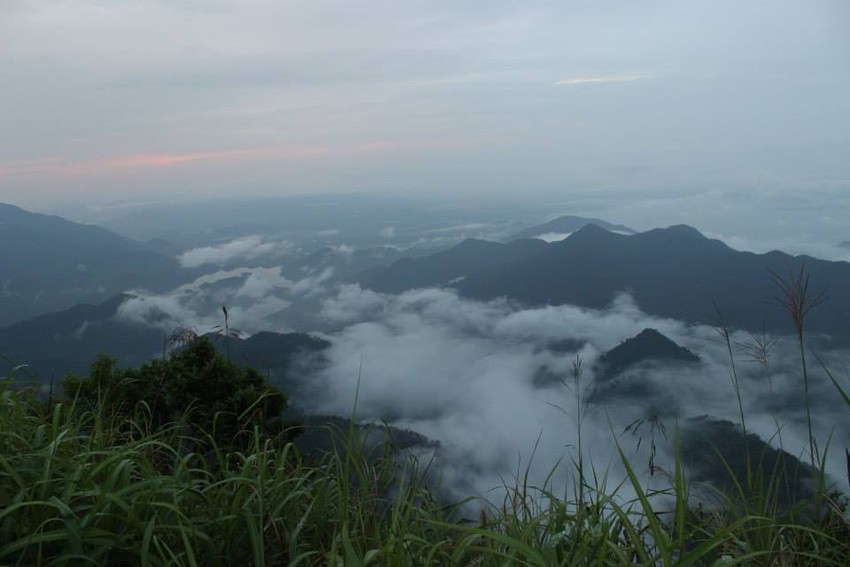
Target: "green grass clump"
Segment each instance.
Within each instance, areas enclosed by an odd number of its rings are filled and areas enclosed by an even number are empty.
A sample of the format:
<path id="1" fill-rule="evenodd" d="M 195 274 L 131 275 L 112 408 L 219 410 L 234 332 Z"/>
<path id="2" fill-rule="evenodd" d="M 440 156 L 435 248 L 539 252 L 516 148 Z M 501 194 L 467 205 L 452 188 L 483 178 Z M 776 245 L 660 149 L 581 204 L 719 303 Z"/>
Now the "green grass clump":
<path id="1" fill-rule="evenodd" d="M 0 565 L 484 565 L 704 565 L 727 564 L 788 565 L 844 565 L 850 554 L 848 521 L 832 499 L 820 515 L 778 516 L 732 506 L 697 512 L 689 506 L 689 488 L 681 465 L 673 472 L 669 489 L 661 493 L 644 490 L 623 452 L 621 456 L 637 498 L 624 502 L 591 471 L 580 477 L 586 485 L 571 487 L 572 495 L 555 495 L 549 486 L 532 487 L 520 478 L 499 506 L 468 500 L 465 507 L 480 506 L 480 516 L 463 520 L 458 506 L 445 506 L 431 495 L 415 462 L 385 454 L 369 455 L 355 429 L 334 431 L 339 449 L 314 462 L 302 457 L 291 442 L 265 437 L 255 430 L 253 445 L 244 451 L 222 450 L 211 440 L 188 439 L 180 421 L 151 430 L 142 425 L 108 422 L 94 412 L 78 411 L 70 401 L 48 407 L 27 390 L 11 388 L 8 380 L 0 393 Z M 661 496 L 676 503 L 672 508 L 657 505 Z M 214 447 L 202 455 L 191 451 L 193 446 Z"/>
<path id="2" fill-rule="evenodd" d="M 338 557 L 348 564 L 351 558 L 394 557 L 398 565 L 419 557 L 420 549 L 433 556 L 446 553 L 450 523 L 435 520 L 448 518 L 416 484 L 397 480 L 407 478 L 392 459 L 365 459 L 361 449 L 351 446 L 343 458 L 333 453 L 320 461 L 307 464 L 291 443 L 265 439 L 256 431 L 252 448 L 241 452 L 219 450 L 212 440 L 187 439 L 179 422 L 149 432 L 137 426 L 128 435 L 126 424 L 107 423 L 94 413 L 76 411 L 72 404 L 56 403 L 49 412 L 30 393 L 4 388 L 0 410 L 0 564 L 25 565 L 58 564 L 232 565 L 238 564 L 325 564 Z M 212 444 L 213 450 L 198 455 L 184 448 Z"/>

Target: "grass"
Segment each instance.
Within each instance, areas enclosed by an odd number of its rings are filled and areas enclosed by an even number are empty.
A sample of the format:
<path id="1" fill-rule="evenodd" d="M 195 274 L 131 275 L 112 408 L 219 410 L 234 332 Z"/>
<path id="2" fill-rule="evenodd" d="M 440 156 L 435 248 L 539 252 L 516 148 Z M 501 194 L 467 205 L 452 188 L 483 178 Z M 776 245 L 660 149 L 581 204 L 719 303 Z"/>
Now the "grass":
<path id="1" fill-rule="evenodd" d="M 185 448 L 205 445 L 186 438 L 180 422 L 150 431 L 140 417 L 132 428 L 118 427 L 93 413 L 78 411 L 72 401 L 46 405 L 26 389 L 14 389 L 8 379 L 0 393 L 0 565 L 403 565 L 751 565 L 844 565 L 850 554 L 850 526 L 836 499 L 823 494 L 823 514 L 780 514 L 769 505 L 771 487 L 761 487 L 761 504 L 739 506 L 748 488 L 723 496 L 728 504 L 709 511 L 690 507 L 689 485 L 679 459 L 666 491 L 644 490 L 624 451 L 620 452 L 634 499 L 624 501 L 617 496 L 623 485 L 609 489 L 593 469 L 576 476 L 583 485 L 571 487 L 571 494 L 553 494 L 550 481 L 539 487 L 528 486 L 527 475 L 518 478 L 499 505 L 481 503 L 480 517 L 464 520 L 457 506 L 445 506 L 428 491 L 423 467 L 387 452 L 371 456 L 354 428 L 333 430 L 338 449 L 313 462 L 300 455 L 293 444 L 264 437 L 255 431 L 251 448 L 243 452 L 227 452 L 216 447 L 202 456 Z M 671 507 L 658 505 L 665 498 L 676 503 Z"/>

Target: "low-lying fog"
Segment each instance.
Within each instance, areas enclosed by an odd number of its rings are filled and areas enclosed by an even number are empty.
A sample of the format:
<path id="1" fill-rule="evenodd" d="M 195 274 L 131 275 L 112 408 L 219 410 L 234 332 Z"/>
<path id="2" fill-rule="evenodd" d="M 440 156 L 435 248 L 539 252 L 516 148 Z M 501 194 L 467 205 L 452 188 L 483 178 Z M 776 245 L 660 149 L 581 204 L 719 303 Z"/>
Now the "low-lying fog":
<path id="1" fill-rule="evenodd" d="M 577 411 L 581 411 L 582 455 L 599 473 L 610 472 L 612 487 L 623 475 L 613 442 L 617 439 L 644 481 L 664 486 L 664 474 L 651 475 L 648 464 L 652 433 L 647 424 L 636 433 L 624 433 L 625 426 L 637 419 L 661 416 L 669 439 L 654 433 L 659 452 L 654 465 L 672 471 L 671 443 L 677 422 L 705 414 L 739 423 L 740 413 L 733 384 L 729 354 L 715 329 L 649 316 L 625 293 L 600 312 L 566 305 L 529 309 L 503 301 L 481 303 L 460 298 L 450 290 L 422 289 L 395 296 L 374 293 L 355 285 L 333 283 L 329 270 L 295 280 L 284 277 L 278 268 L 246 268 L 217 272 L 162 296 L 144 296 L 124 303 L 118 316 L 168 329 L 189 325 L 205 331 L 220 323 L 220 305 L 227 302 L 232 326 L 247 334 L 263 330 L 287 331 L 294 327 L 288 317 L 298 305 L 311 305 L 311 318 L 300 317 L 299 331 L 309 322 L 331 341 L 326 368 L 307 379 L 302 395 L 291 402 L 306 413 L 350 415 L 355 407 L 358 420 L 385 420 L 398 428 L 412 429 L 440 443 L 435 454 L 442 485 L 458 496 L 475 494 L 498 500 L 501 489 L 529 466 L 531 483 L 541 484 L 556 466 L 552 480 L 557 490 L 570 485 L 578 450 Z M 807 462 L 808 449 L 799 352 L 792 340 L 780 340 L 771 349 L 768 368 L 754 360 L 749 333 L 736 332 L 731 336 L 747 428 L 762 438 Z M 641 375 L 655 393 L 648 399 L 612 398 L 603 403 L 589 403 L 586 398 L 594 384 L 595 358 L 646 328 L 653 328 L 702 357 L 702 363 L 693 367 L 657 365 Z M 809 356 L 810 392 L 816 436 L 822 451 L 829 446 L 827 473 L 844 488 L 844 446 L 850 446 L 850 412 L 813 356 Z M 835 376 L 847 383 L 846 354 L 818 353 Z M 577 358 L 583 365 L 577 393 L 574 389 L 573 369 Z M 419 458 L 430 460 L 429 448 Z"/>

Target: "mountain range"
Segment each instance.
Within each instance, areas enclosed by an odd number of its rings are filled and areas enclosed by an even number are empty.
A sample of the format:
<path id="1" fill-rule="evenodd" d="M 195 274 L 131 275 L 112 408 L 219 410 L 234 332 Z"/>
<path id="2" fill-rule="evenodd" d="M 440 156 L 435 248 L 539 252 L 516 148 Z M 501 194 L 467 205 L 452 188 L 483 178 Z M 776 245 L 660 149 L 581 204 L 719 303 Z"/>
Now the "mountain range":
<path id="1" fill-rule="evenodd" d="M 66 310 L 50 313 L 8 326 L 0 328 L 0 355 L 0 376 L 6 375 L 11 368 L 21 365 L 15 373 L 20 377 L 30 377 L 42 382 L 61 379 L 67 373 L 85 375 L 98 355 L 104 353 L 115 357 L 121 367 L 139 366 L 155 356 L 161 356 L 171 347 L 168 336 L 160 329 L 128 321 L 117 316 L 120 305 L 132 296 L 128 294 L 119 294 L 100 304 L 80 304 Z M 298 387 L 296 378 L 304 368 L 300 365 L 318 362 L 315 358 L 306 357 L 302 362 L 298 356 L 319 353 L 330 345 L 327 341 L 304 333 L 259 332 L 246 339 L 232 337 L 227 340 L 214 333 L 208 334 L 215 345 L 235 362 L 251 365 L 265 373 L 288 392 Z"/>
<path id="2" fill-rule="evenodd" d="M 807 320 L 808 331 L 829 336 L 838 344 L 850 344 L 850 331 L 842 319 L 850 309 L 850 264 L 776 252 L 756 254 L 734 250 L 720 241 L 707 238 L 693 228 L 681 225 L 639 233 L 598 219 L 564 216 L 518 233 L 514 237 L 550 231 L 573 232 L 563 240 L 549 243 L 531 237 L 499 242 L 470 239 L 433 255 L 417 248 L 403 253 L 392 246 L 359 250 L 326 247 L 292 259 L 286 271 L 292 277 L 309 270 L 332 269 L 340 281 L 355 280 L 376 291 L 392 293 L 429 286 L 450 286 L 468 298 L 487 300 L 503 296 L 529 306 L 566 303 L 593 308 L 605 308 L 619 293 L 628 292 L 646 313 L 695 323 L 715 324 L 721 315 L 735 328 L 782 333 L 794 331 L 789 318 L 776 303 L 779 290 L 772 274 L 783 277 L 803 266 L 811 276 L 812 290 L 826 290 L 828 303 L 813 310 Z M 178 249 L 165 242 L 140 243 L 99 227 L 70 222 L 59 217 L 31 213 L 10 205 L 0 205 L 0 354 L 13 361 L 33 364 L 32 370 L 41 377 L 68 371 L 84 372 L 99 351 L 111 352 L 128 364 L 136 364 L 163 350 L 163 332 L 114 318 L 116 308 L 128 296 L 115 294 L 132 288 L 168 289 L 192 279 L 197 272 L 181 268 L 173 256 Z"/>
<path id="3" fill-rule="evenodd" d="M 628 234 L 633 234 L 637 231 L 622 225 L 612 224 L 600 219 L 569 215 L 565 215 L 556 218 L 546 223 L 530 227 L 519 232 L 513 235 L 506 240 L 510 241 L 531 238 L 535 238 L 549 234 L 559 235 L 561 234 L 565 235 L 570 234 L 588 225 L 594 225 L 609 231 L 614 232 Z"/>
<path id="4" fill-rule="evenodd" d="M 502 243 L 473 239 L 467 239 L 450 249 L 419 258 L 404 258 L 394 263 L 371 279 L 364 282 L 366 286 L 376 291 L 390 293 L 399 293 L 413 288 L 452 285 L 467 275 L 483 272 L 511 262 L 533 256 L 546 248 L 546 243 L 536 239 L 524 239 L 506 243 Z"/>
<path id="5" fill-rule="evenodd" d="M 164 351 L 166 338 L 161 330 L 118 320 L 115 316 L 119 307 L 130 295 L 118 294 L 99 304 L 79 304 L 67 309 L 42 315 L 31 319 L 0 328 L 0 353 L 11 365 L 25 364 L 22 373 L 44 381 L 54 378 L 59 379 L 66 373 L 85 374 L 99 353 L 107 353 L 116 357 L 122 366 L 135 366 Z"/>
<path id="6" fill-rule="evenodd" d="M 797 274 L 802 265 L 810 276 L 812 291 L 826 290 L 828 302 L 810 312 L 806 324 L 810 332 L 829 336 L 835 344 L 850 344 L 850 330 L 843 324 L 850 307 L 850 264 L 774 252 L 759 254 L 738 251 L 685 225 L 636 233 L 627 227 L 580 217 L 562 217 L 517 233 L 503 243 L 471 239 L 436 253 L 382 246 L 354 250 L 344 245 L 327 247 L 291 257 L 282 273 L 292 278 L 332 270 L 338 281 L 356 281 L 376 291 L 394 294 L 420 287 L 449 286 L 465 297 L 484 301 L 502 296 L 524 305 L 568 304 L 605 309 L 619 293 L 628 292 L 645 313 L 695 323 L 713 324 L 726 316 L 733 327 L 779 333 L 793 332 L 791 321 L 775 301 L 781 292 L 774 278 Z M 137 366 L 169 349 L 168 338 L 162 330 L 118 317 L 119 306 L 131 296 L 127 289 L 170 290 L 202 273 L 182 268 L 175 258 L 181 247 L 156 239 L 143 243 L 97 228 L 0 204 L 0 377 L 22 363 L 14 372 L 45 381 L 70 373 L 84 374 L 101 351 L 115 356 L 122 367 Z M 668 383 L 659 380 L 658 367 L 699 369 L 700 357 L 650 328 L 601 354 L 593 370 L 597 380 L 588 396 L 589 403 L 625 402 L 643 407 L 646 418 L 671 416 L 675 406 Z M 235 362 L 252 365 L 291 395 L 295 414 L 316 390 L 310 382 L 324 363 L 328 340 L 302 333 L 259 332 L 247 338 L 212 336 L 217 347 Z M 685 419 L 682 431 L 682 454 L 696 479 L 717 484 L 716 474 L 727 461 L 738 479 L 747 468 L 741 447 L 748 446 L 771 466 L 788 466 L 793 478 L 807 480 L 811 473 L 796 460 L 728 422 L 706 417 Z M 245 277 L 233 277 L 198 286 L 215 304 L 245 286 Z M 320 426 L 335 417 L 304 418 L 315 422 L 305 438 L 313 445 L 325 443 Z M 546 388 L 561 378 L 549 369 L 533 376 L 536 387 Z M 554 352 L 573 352 L 582 344 L 568 340 L 546 346 Z M 562 240 L 548 243 L 535 237 L 547 234 L 570 234 Z M 426 438 L 409 433 L 411 445 L 431 443 Z M 720 437 L 731 440 L 716 451 L 710 443 Z M 318 310 L 321 297 L 311 297 L 307 307 Z M 794 484 L 789 502 L 806 486 Z"/>
<path id="7" fill-rule="evenodd" d="M 178 284 L 186 275 L 176 260 L 143 243 L 132 240 L 100 227 L 75 223 L 59 217 L 29 212 L 14 206 L 0 203 L 0 312 L 0 326 L 85 302 L 102 301 L 117 293 L 133 288 L 166 289 Z"/>
<path id="8" fill-rule="evenodd" d="M 724 319 L 734 328 L 775 333 L 793 333 L 792 322 L 781 306 L 782 293 L 775 278 L 786 280 L 798 274 L 802 266 L 810 277 L 810 293 L 826 292 L 827 304 L 810 311 L 806 325 L 811 332 L 829 337 L 839 344 L 850 344 L 850 332 L 844 319 L 850 310 L 850 263 L 826 261 L 806 256 L 793 256 L 777 251 L 761 254 L 734 250 L 719 240 L 709 239 L 692 227 L 680 225 L 629 235 L 618 234 L 589 223 L 562 241 L 548 243 L 523 240 L 506 243 L 466 241 L 447 251 L 427 257 L 399 261 L 367 283 L 374 290 L 398 293 L 404 290 L 435 285 L 451 285 L 463 296 L 480 300 L 506 297 L 528 306 L 567 304 L 600 309 L 608 306 L 619 293 L 628 292 L 645 313 L 696 323 L 713 325 Z"/>

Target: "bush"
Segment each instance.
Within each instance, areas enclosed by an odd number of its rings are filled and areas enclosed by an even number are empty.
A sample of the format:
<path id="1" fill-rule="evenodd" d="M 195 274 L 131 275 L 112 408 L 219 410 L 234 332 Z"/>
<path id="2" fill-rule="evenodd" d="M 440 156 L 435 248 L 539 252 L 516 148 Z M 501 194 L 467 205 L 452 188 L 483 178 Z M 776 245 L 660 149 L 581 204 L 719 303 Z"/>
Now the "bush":
<path id="1" fill-rule="evenodd" d="M 237 366 L 223 357 L 207 337 L 199 337 L 167 358 L 153 361 L 138 368 L 118 369 L 116 358 L 101 354 L 93 364 L 88 377 L 66 376 L 62 384 L 67 395 L 75 399 L 77 407 L 85 411 L 91 411 L 119 425 L 142 424 L 148 432 L 175 422 L 182 422 L 191 437 L 211 437 L 218 446 L 228 447 L 241 444 L 240 437 L 252 435 L 255 427 L 264 435 L 276 435 L 288 433 L 282 414 L 287 405 L 286 395 L 267 382 L 254 368 Z"/>

